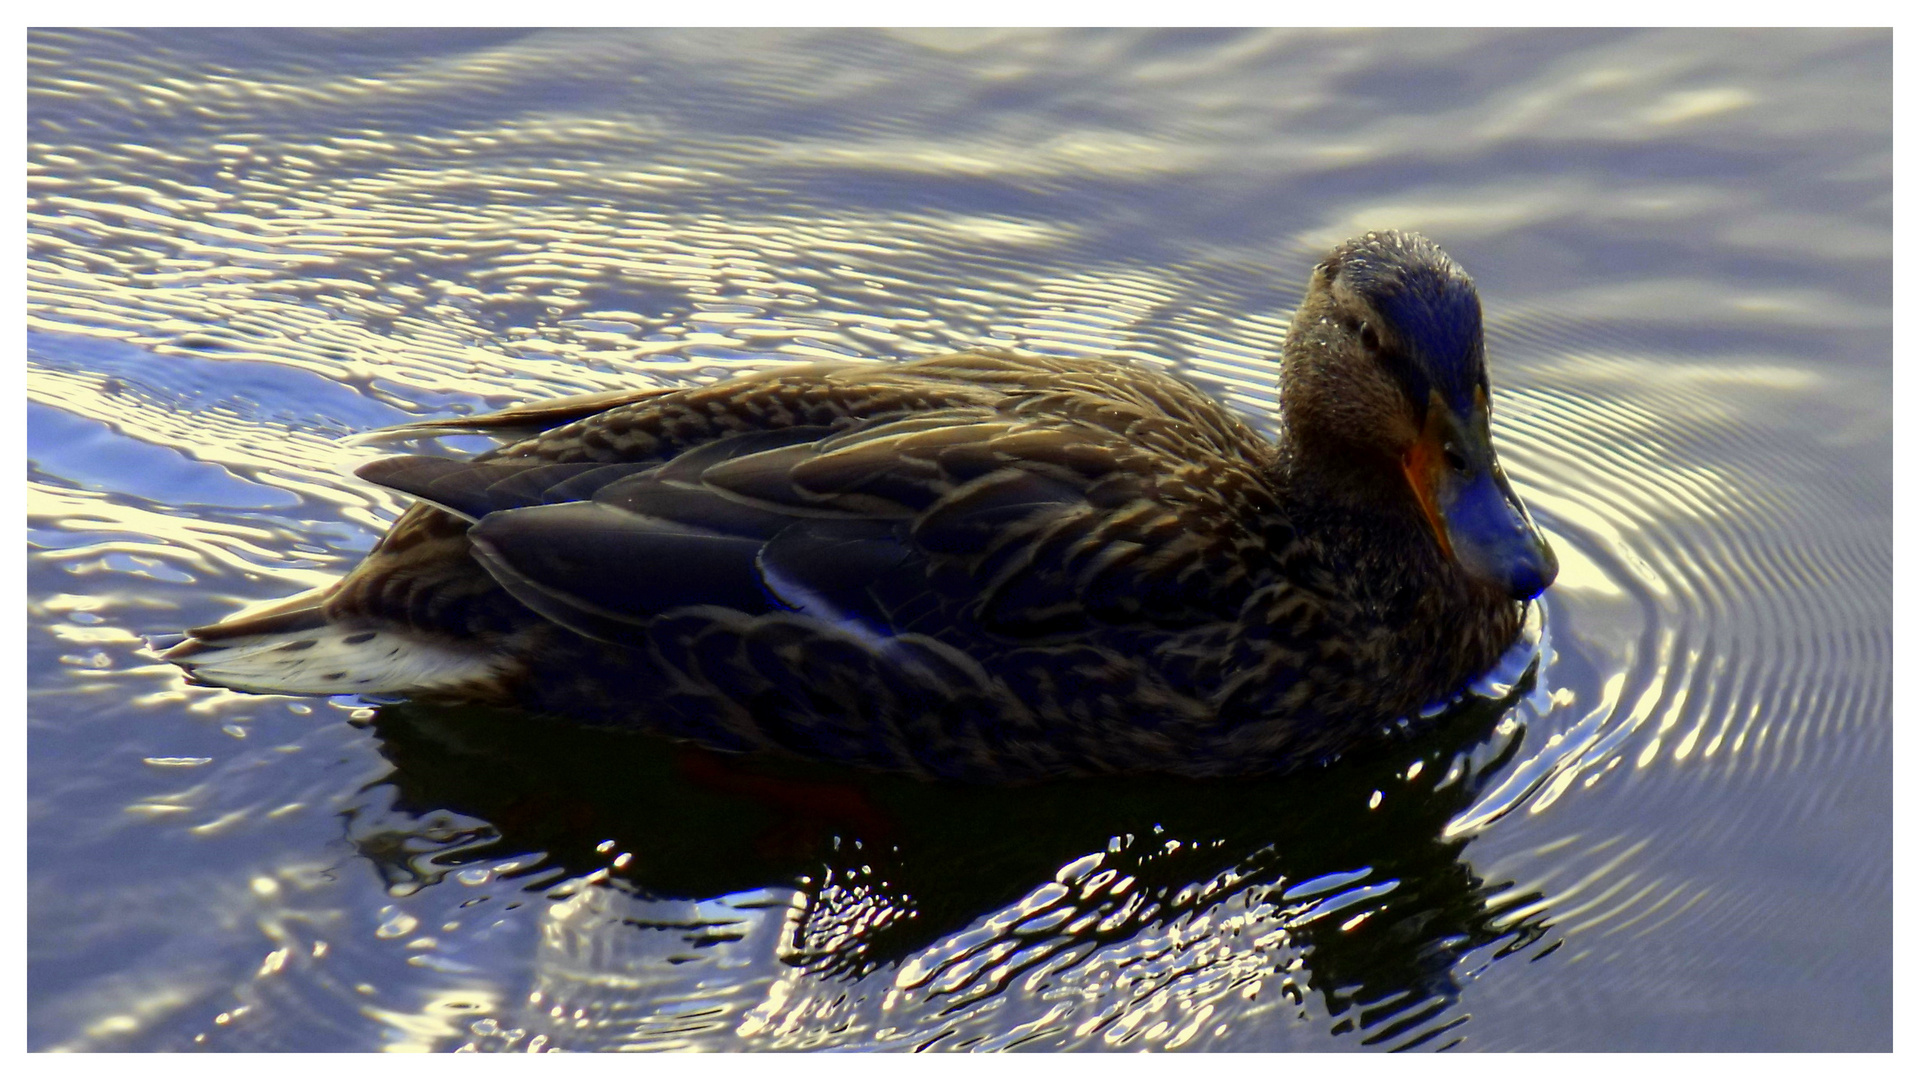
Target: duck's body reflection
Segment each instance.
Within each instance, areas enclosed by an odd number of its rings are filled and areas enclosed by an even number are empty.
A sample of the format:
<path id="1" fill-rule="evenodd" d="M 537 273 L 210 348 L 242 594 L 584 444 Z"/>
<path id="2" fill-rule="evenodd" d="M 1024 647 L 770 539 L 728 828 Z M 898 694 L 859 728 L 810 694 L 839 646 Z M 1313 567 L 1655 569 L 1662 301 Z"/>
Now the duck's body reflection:
<path id="1" fill-rule="evenodd" d="M 1315 768 L 1278 781 L 1086 780 L 1007 790 L 924 783 L 830 766 L 710 753 L 624 733 L 594 731 L 478 709 L 404 706 L 384 708 L 373 723 L 394 766 L 392 809 L 353 824 L 352 836 L 393 881 L 425 886 L 463 866 L 523 857 L 517 888 L 559 890 L 570 928 L 597 941 L 569 952 L 567 977 L 543 983 L 542 1010 L 563 992 L 595 1013 L 621 992 L 577 969 L 633 953 L 610 938 L 667 933 L 688 962 L 719 947 L 776 949 L 799 985 L 844 997 L 880 978 L 895 998 L 889 1014 L 939 1016 L 972 1003 L 1071 977 L 1091 957 L 1206 920 L 1207 953 L 1187 958 L 1208 987 L 1229 979 L 1236 994 L 1320 1001 L 1334 1030 L 1386 1045 L 1447 1041 L 1461 958 L 1490 944 L 1511 952 L 1539 939 L 1541 919 L 1510 917 L 1529 897 L 1487 898 L 1503 884 L 1483 882 L 1457 858 L 1463 842 L 1442 836 L 1448 820 L 1467 807 L 1517 743 L 1514 733 L 1494 734 L 1508 703 L 1471 698 L 1430 731 L 1406 739 L 1387 757 Z M 429 844 L 405 833 L 445 809 L 485 821 L 489 827 Z M 782 909 L 717 918 L 688 917 L 724 897 Z M 723 1026 L 722 1046 L 770 1029 L 734 1014 Z M 611 1033 L 574 1030 L 554 1037 L 598 1041 Z M 774 939 L 749 924 L 781 922 Z"/>

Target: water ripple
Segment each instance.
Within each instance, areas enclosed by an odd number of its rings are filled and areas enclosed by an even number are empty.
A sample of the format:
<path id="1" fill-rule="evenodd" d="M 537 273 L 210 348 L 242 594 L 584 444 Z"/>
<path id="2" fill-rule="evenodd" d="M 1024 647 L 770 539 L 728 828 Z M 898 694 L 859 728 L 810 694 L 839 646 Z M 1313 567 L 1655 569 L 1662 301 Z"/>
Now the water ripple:
<path id="1" fill-rule="evenodd" d="M 1643 1002 L 1642 1027 L 1691 973 L 1805 941 L 1803 972 L 1853 987 L 1861 946 L 1818 938 L 1843 907 L 1886 892 L 1885 865 L 1816 831 L 1883 769 L 1891 741 L 1889 433 L 1883 83 L 1820 73 L 1885 70 L 1875 35 L 1533 34 L 1249 34 L 468 32 L 37 31 L 28 38 L 29 634 L 37 851 L 84 851 L 36 892 L 36 1046 L 273 1048 L 1417 1047 L 1554 1044 L 1605 992 Z M 1278 787 L 967 796 L 728 772 L 661 749 L 467 714 L 252 698 L 182 685 L 139 639 L 322 583 L 352 563 L 401 506 L 349 474 L 375 451 L 340 438 L 372 427 L 582 391 L 702 382 L 765 366 L 829 358 L 890 359 L 987 344 L 1168 365 L 1270 431 L 1280 346 L 1306 265 L 1330 241 L 1383 225 L 1428 230 L 1482 275 L 1501 458 L 1562 557 L 1537 640 L 1453 717 L 1367 761 Z M 1785 882 L 1762 872 L 1782 836 L 1818 867 Z M 805 813 L 757 804 L 767 792 L 801 792 Z M 150 955 L 126 946 L 132 932 L 179 943 Z"/>

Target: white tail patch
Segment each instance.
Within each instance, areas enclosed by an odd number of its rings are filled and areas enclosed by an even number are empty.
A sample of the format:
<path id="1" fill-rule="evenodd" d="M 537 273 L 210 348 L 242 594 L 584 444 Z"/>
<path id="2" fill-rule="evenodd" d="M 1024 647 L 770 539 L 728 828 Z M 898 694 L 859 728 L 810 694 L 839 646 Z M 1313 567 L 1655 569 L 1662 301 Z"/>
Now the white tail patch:
<path id="1" fill-rule="evenodd" d="M 192 639 L 162 655 L 187 670 L 198 682 L 251 692 L 302 695 L 365 694 L 411 694 L 487 683 L 501 673 L 500 658 L 476 651 L 433 643 L 392 631 L 323 626 L 310 629 L 244 636 L 210 642 Z"/>

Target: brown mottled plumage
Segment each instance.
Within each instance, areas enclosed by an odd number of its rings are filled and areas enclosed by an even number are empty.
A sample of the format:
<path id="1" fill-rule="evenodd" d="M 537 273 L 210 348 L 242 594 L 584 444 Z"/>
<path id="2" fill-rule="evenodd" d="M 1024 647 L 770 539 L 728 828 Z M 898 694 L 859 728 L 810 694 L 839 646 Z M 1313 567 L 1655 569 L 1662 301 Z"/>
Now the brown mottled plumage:
<path id="1" fill-rule="evenodd" d="M 419 499 L 361 564 L 329 592 L 193 632 L 167 655 L 199 681 L 259 691 L 392 693 L 500 702 L 742 750 L 771 749 L 941 777 L 994 781 L 1113 772 L 1240 773 L 1278 768 L 1348 749 L 1388 722 L 1449 694 L 1492 663 L 1515 636 L 1524 602 L 1552 581 L 1553 559 L 1497 467 L 1488 433 L 1478 302 L 1470 281 L 1430 242 L 1387 232 L 1348 241 L 1318 265 L 1285 346 L 1280 440 L 1271 444 L 1207 396 L 1156 369 L 1101 359 L 1060 359 L 981 351 L 890 364 L 825 364 L 778 369 L 692 389 L 593 395 L 412 429 L 495 432 L 518 440 L 470 460 L 409 456 L 373 462 L 360 475 Z"/>

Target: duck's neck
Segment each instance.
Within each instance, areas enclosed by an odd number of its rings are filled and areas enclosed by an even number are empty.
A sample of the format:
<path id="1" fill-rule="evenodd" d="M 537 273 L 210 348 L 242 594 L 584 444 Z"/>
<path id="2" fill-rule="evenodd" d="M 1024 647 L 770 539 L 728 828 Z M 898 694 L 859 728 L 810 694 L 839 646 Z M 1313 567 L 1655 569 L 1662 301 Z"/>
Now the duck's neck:
<path id="1" fill-rule="evenodd" d="M 1291 524 L 1328 573 L 1324 581 L 1339 592 L 1359 625 L 1385 634 L 1373 639 L 1374 657 L 1399 683 L 1407 698 L 1398 707 L 1417 708 L 1443 696 L 1496 660 L 1518 630 L 1522 608 L 1491 588 L 1473 582 L 1454 561 L 1444 556 L 1395 462 L 1368 461 L 1363 454 L 1316 454 L 1281 440 L 1277 486 Z"/>
<path id="2" fill-rule="evenodd" d="M 1291 521 L 1318 558 L 1357 594 L 1352 599 L 1380 607 L 1382 616 L 1409 615 L 1413 609 L 1444 599 L 1466 601 L 1457 567 L 1443 557 L 1430 528 L 1395 462 L 1348 446 L 1318 447 L 1293 438 L 1283 429 L 1277 461 L 1278 483 Z"/>

